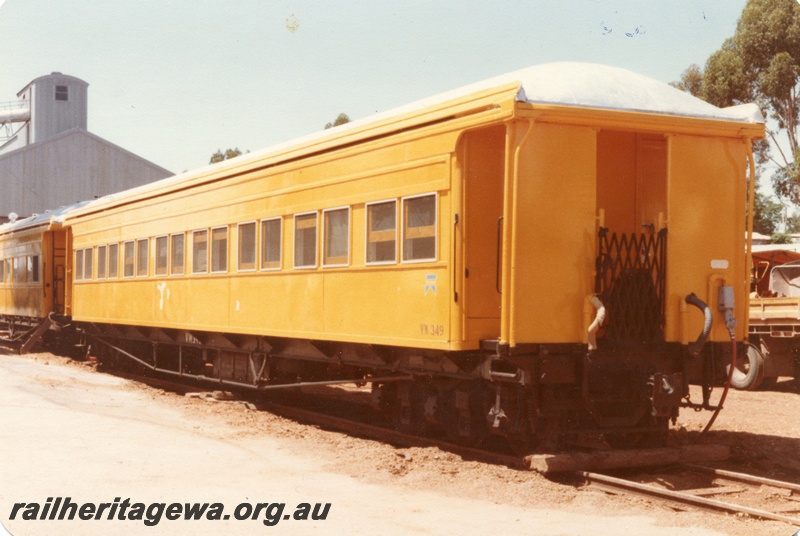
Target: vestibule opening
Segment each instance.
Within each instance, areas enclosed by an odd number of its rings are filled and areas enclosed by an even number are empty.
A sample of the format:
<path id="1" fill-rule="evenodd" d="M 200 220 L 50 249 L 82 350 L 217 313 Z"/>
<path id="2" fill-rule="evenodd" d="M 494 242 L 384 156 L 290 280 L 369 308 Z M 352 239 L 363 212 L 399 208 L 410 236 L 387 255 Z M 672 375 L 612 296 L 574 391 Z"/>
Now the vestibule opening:
<path id="1" fill-rule="evenodd" d="M 615 131 L 599 131 L 597 138 L 597 209 L 604 212 L 604 226 L 623 233 L 640 232 L 649 225 L 656 231 L 660 230 L 659 221 L 663 225 L 667 212 L 667 140 L 662 136 L 654 136 L 640 133 Z"/>
<path id="2" fill-rule="evenodd" d="M 667 141 L 664 137 L 632 132 L 599 131 L 597 141 L 597 205 L 599 222 L 596 291 L 607 308 L 605 339 L 609 342 L 621 344 L 655 343 L 663 340 L 666 261 L 667 181 Z"/>

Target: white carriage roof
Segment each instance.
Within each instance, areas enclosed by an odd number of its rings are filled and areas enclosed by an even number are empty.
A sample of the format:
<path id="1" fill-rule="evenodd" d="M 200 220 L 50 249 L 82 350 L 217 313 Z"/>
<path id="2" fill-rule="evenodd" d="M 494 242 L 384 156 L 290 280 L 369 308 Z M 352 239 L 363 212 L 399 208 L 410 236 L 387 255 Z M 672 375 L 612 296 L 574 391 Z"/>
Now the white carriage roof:
<path id="1" fill-rule="evenodd" d="M 147 193 L 182 185 L 212 169 L 232 168 L 266 158 L 279 156 L 301 146 L 314 144 L 350 131 L 356 131 L 409 114 L 486 90 L 518 84 L 516 101 L 534 104 L 569 106 L 654 114 L 752 124 L 765 122 L 760 110 L 754 103 L 726 108 L 717 107 L 667 84 L 621 68 L 597 64 L 574 62 L 559 62 L 533 66 L 432 96 L 406 105 L 259 150 L 228 160 L 186 172 L 139 187 L 91 201 L 84 209 L 90 211 Z"/>
<path id="2" fill-rule="evenodd" d="M 665 83 L 625 69 L 607 65 L 577 62 L 558 62 L 532 66 L 485 80 L 414 102 L 410 104 L 345 124 L 336 128 L 350 128 L 393 116 L 418 110 L 484 90 L 518 82 L 517 101 L 533 104 L 544 104 L 648 113 L 750 123 L 765 123 L 764 117 L 756 104 L 749 104 L 720 108 Z"/>
<path id="3" fill-rule="evenodd" d="M 80 202 L 63 206 L 53 210 L 49 210 L 43 213 L 34 215 L 11 222 L 0 224 L 0 234 L 12 231 L 19 231 L 36 227 L 49 225 L 52 223 L 62 223 L 67 215 L 73 211 L 87 205 L 92 201 L 82 201 Z"/>
<path id="4" fill-rule="evenodd" d="M 517 79 L 521 82 L 517 100 L 526 102 L 588 107 L 715 119 L 751 123 L 764 123 L 764 118 L 756 104 L 746 104 L 725 108 L 719 108 L 670 85 L 618 67 L 595 64 L 571 62 L 560 62 L 534 66 L 499 77 L 508 81 Z"/>
<path id="5" fill-rule="evenodd" d="M 336 127 L 342 130 L 361 126 L 384 119 L 419 110 L 488 89 L 519 82 L 516 100 L 520 102 L 658 114 L 748 123 L 766 123 L 760 109 L 754 104 L 745 104 L 724 108 L 720 108 L 665 83 L 625 69 L 607 65 L 577 62 L 558 62 L 532 66 L 432 96 L 409 104 Z M 314 135 L 291 143 L 313 139 Z M 283 144 L 269 149 L 283 148 Z"/>

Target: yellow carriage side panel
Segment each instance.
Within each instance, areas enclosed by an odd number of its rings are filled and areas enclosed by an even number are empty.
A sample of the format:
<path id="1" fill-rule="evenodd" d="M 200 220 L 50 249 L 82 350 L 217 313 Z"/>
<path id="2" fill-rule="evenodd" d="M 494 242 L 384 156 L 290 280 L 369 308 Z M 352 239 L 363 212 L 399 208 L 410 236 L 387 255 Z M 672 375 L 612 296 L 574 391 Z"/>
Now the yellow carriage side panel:
<path id="1" fill-rule="evenodd" d="M 295 271 L 287 274 L 257 274 L 245 277 L 230 278 L 230 293 L 224 296 L 231 300 L 230 324 L 220 331 L 287 336 L 296 336 L 301 333 L 307 333 L 309 338 L 319 338 L 324 326 L 320 313 L 320 307 L 323 302 L 324 275 L 313 271 Z"/>
<path id="2" fill-rule="evenodd" d="M 383 140 L 295 162 L 260 169 L 186 190 L 180 189 L 145 202 L 119 206 L 74 220 L 74 250 L 118 243 L 121 251 L 126 241 L 150 238 L 150 256 L 155 252 L 155 237 L 186 233 L 186 272 L 180 276 L 155 276 L 152 257 L 148 275 L 125 279 L 121 272 L 118 278 L 74 282 L 75 320 L 259 335 L 382 343 L 445 349 L 451 346 L 450 308 L 453 294 L 449 271 L 452 219 L 449 197 L 451 154 L 458 132 L 446 131 L 416 140 Z M 436 258 L 405 262 L 401 259 L 405 199 L 430 195 L 436 202 Z M 366 203 L 395 200 L 397 208 L 397 258 L 391 266 L 365 265 Z M 254 223 L 260 238 L 262 220 L 281 219 L 281 264 L 264 269 L 259 265 L 242 272 L 238 269 L 239 223 Z M 228 229 L 227 271 L 201 275 L 191 273 L 192 231 L 222 226 Z M 349 248 L 346 256 L 324 266 L 326 209 L 349 209 Z M 299 214 L 317 214 L 316 264 L 300 268 L 294 267 L 295 217 Z M 408 233 L 426 233 L 427 229 L 410 228 Z"/>
<path id="3" fill-rule="evenodd" d="M 451 302 L 446 265 L 394 269 L 391 273 L 383 270 L 362 273 L 355 279 L 347 273 L 333 273 L 325 275 L 325 308 L 324 312 L 325 332 L 336 334 L 336 339 L 360 341 L 372 341 L 394 346 L 445 347 L 449 336 L 449 306 Z"/>
<path id="4" fill-rule="evenodd" d="M 554 343 L 582 341 L 584 337 L 584 305 L 593 288 L 596 233 L 596 131 L 590 128 L 542 123 L 533 123 L 533 130 L 521 152 L 515 196 L 513 265 L 511 269 L 513 281 L 511 307 L 511 330 L 510 344 L 527 342 Z"/>
<path id="5" fill-rule="evenodd" d="M 737 336 L 740 340 L 745 337 L 746 314 L 748 283 L 745 276 L 745 209 L 746 205 L 745 178 L 747 150 L 746 141 L 739 139 L 681 135 L 669 138 L 669 178 L 668 201 L 669 205 L 667 259 L 666 340 L 687 342 L 696 339 L 702 329 L 703 315 L 693 307 L 686 311 L 683 302 L 685 296 L 693 292 L 710 307 L 714 315 L 714 324 L 710 340 L 721 341 L 730 340 L 722 316 L 718 311 L 718 288 L 723 284 L 734 287 L 736 305 L 735 314 L 738 320 Z M 681 259 L 671 263 L 670 259 Z"/>
<path id="6" fill-rule="evenodd" d="M 44 232 L 42 227 L 4 235 L 0 240 L 0 262 L 4 262 L 3 271 L 3 280 L 0 284 L 0 314 L 42 318 L 50 312 L 50 302 L 44 287 L 43 268 L 45 261 L 42 245 Z"/>

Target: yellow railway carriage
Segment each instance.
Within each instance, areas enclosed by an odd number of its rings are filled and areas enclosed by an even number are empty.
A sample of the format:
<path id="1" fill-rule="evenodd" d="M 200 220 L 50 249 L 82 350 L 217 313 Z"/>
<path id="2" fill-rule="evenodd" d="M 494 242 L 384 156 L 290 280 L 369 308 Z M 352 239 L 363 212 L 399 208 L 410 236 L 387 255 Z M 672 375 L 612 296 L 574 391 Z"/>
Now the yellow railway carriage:
<path id="1" fill-rule="evenodd" d="M 668 86 L 618 68 L 584 64 L 548 64 L 513 73 L 302 139 L 91 202 L 65 215 L 72 242 L 67 314 L 87 327 L 102 351 L 125 356 L 152 369 L 225 384 L 264 388 L 282 379 L 374 381 L 376 400 L 406 426 L 440 426 L 454 436 L 474 441 L 490 431 L 555 446 L 599 436 L 608 441 L 663 440 L 669 421 L 686 405 L 687 384 L 720 385 L 731 349 L 746 339 L 748 274 L 745 244 L 748 169 L 752 169 L 751 141 L 764 135 L 763 119 L 754 105 L 721 110 Z"/>
<path id="2" fill-rule="evenodd" d="M 4 339 L 20 344 L 24 351 L 40 340 L 50 326 L 51 315 L 63 315 L 65 308 L 66 268 L 68 251 L 67 232 L 61 225 L 59 219 L 63 209 L 0 225 L 0 323 L 4 332 Z"/>

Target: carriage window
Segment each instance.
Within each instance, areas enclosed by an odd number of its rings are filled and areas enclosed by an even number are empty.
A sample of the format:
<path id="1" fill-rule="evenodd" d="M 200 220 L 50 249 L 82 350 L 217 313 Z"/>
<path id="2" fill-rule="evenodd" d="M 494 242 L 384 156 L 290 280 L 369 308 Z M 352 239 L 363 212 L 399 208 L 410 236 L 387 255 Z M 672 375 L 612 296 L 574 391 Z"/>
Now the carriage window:
<path id="1" fill-rule="evenodd" d="M 14 282 L 19 283 L 24 283 L 27 281 L 26 276 L 26 264 L 25 257 L 15 257 L 13 261 Z"/>
<path id="2" fill-rule="evenodd" d="M 226 227 L 212 229 L 211 234 L 212 243 L 211 244 L 211 269 L 212 273 L 222 273 L 227 271 L 228 237 L 228 228 Z"/>
<path id="3" fill-rule="evenodd" d="M 155 246 L 156 250 L 155 255 L 155 275 L 166 275 L 168 272 L 168 240 L 166 236 L 155 238 Z"/>
<path id="4" fill-rule="evenodd" d="M 123 259 L 124 269 L 123 273 L 124 277 L 134 277 L 134 262 L 135 246 L 133 241 L 129 241 L 124 243 Z"/>
<path id="5" fill-rule="evenodd" d="M 114 278 L 118 277 L 118 244 L 110 244 L 108 247 L 108 278 Z"/>
<path id="6" fill-rule="evenodd" d="M 40 280 L 39 273 L 39 259 L 40 259 L 38 255 L 28 257 L 28 281 L 37 282 Z"/>
<path id="7" fill-rule="evenodd" d="M 323 212 L 324 235 L 324 249 L 323 266 L 346 266 L 349 261 L 349 208 L 327 210 Z"/>
<path id="8" fill-rule="evenodd" d="M 273 218 L 275 219 L 263 220 L 261 223 L 261 270 L 275 269 L 279 269 L 281 261 L 281 218 Z"/>
<path id="9" fill-rule="evenodd" d="M 402 257 L 403 261 L 423 261 L 436 259 L 436 194 L 403 199 L 403 248 Z"/>
<path id="10" fill-rule="evenodd" d="M 137 241 L 137 260 L 136 267 L 137 265 L 136 273 L 137 277 L 146 277 L 148 274 L 149 248 L 149 239 L 141 239 Z"/>
<path id="11" fill-rule="evenodd" d="M 184 271 L 185 239 L 184 233 L 176 234 L 170 236 L 171 246 L 170 259 L 171 263 L 170 270 L 170 275 L 183 275 Z"/>
<path id="12" fill-rule="evenodd" d="M 192 256 L 192 273 L 198 274 L 208 272 L 208 230 L 193 231 Z"/>
<path id="13" fill-rule="evenodd" d="M 316 267 L 317 261 L 317 213 L 295 215 L 294 260 L 294 268 L 305 268 Z"/>
<path id="14" fill-rule="evenodd" d="M 97 251 L 97 275 L 98 279 L 106 279 L 106 266 L 107 258 L 106 253 L 107 249 L 106 246 L 98 246 Z"/>
<path id="15" fill-rule="evenodd" d="M 84 250 L 84 280 L 91 280 L 93 276 L 93 248 L 88 248 Z"/>
<path id="16" fill-rule="evenodd" d="M 83 280 L 84 276 L 84 254 L 83 250 L 75 250 L 75 271 L 74 269 L 75 276 L 75 280 L 78 281 Z M 14 259 L 15 269 L 16 272 L 16 259 Z"/>
<path id="17" fill-rule="evenodd" d="M 239 224 L 238 229 L 238 271 L 253 271 L 256 267 L 256 222 Z"/>
<path id="18" fill-rule="evenodd" d="M 376 203 L 367 205 L 367 237 L 366 264 L 394 263 L 396 259 L 396 211 L 397 201 L 392 201 Z"/>

